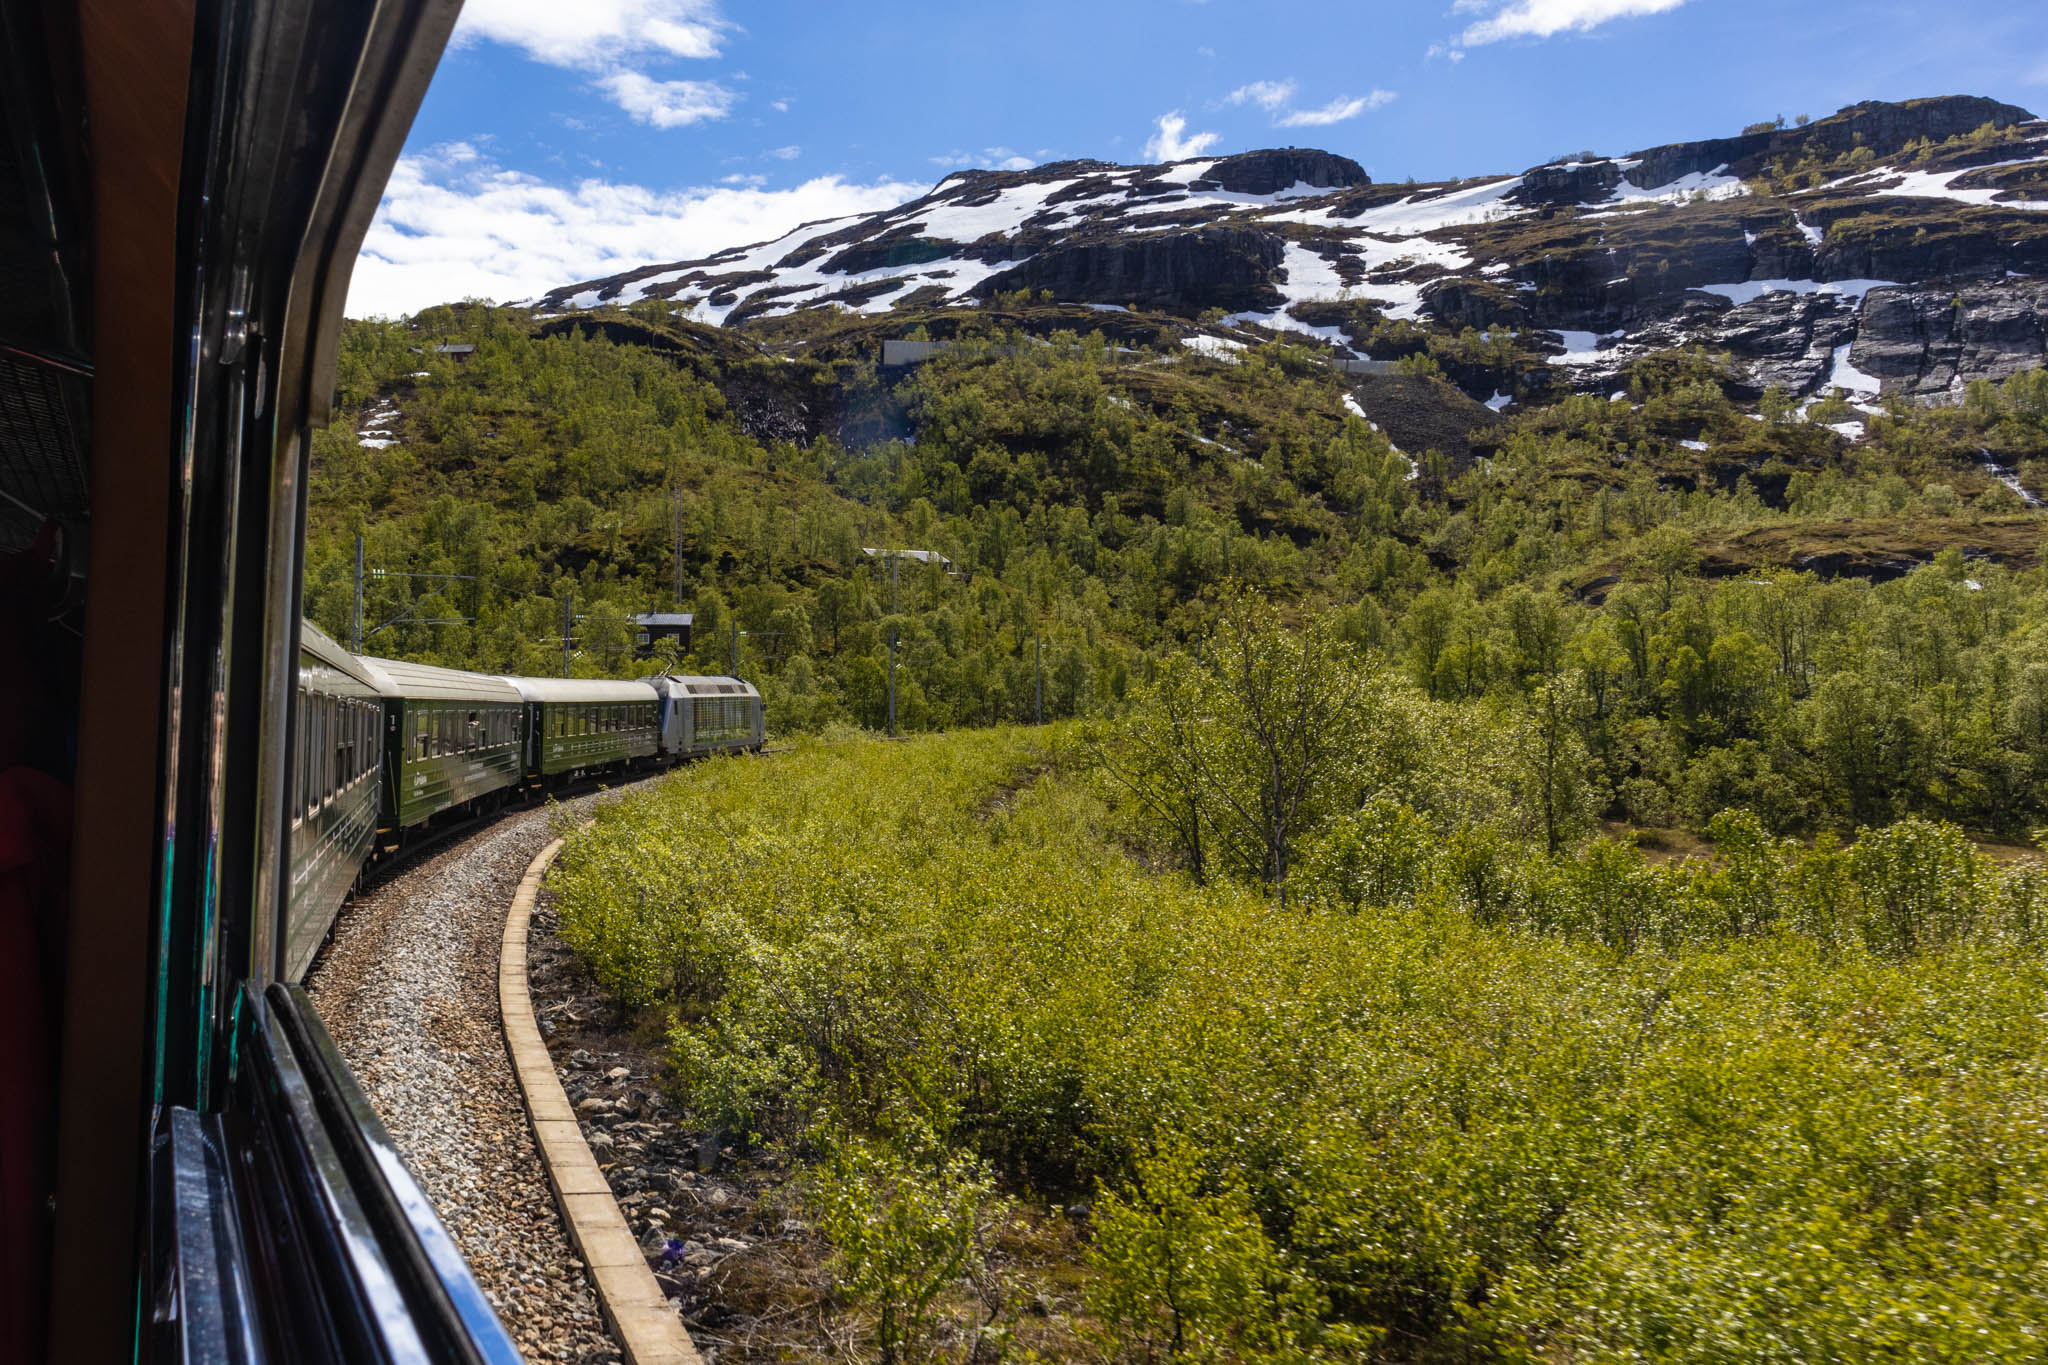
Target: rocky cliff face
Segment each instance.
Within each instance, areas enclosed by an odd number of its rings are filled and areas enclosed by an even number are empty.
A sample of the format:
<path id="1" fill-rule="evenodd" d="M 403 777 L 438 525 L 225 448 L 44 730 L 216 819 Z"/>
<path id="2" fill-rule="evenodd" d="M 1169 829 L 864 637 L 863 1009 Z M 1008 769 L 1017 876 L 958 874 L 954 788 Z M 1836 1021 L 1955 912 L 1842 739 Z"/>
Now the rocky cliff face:
<path id="1" fill-rule="evenodd" d="M 1272 195 L 1299 185 L 1330 190 L 1370 185 L 1370 178 L 1356 161 L 1320 150 L 1287 148 L 1249 152 L 1227 157 L 1215 163 L 1198 184 L 1211 185 L 1229 192 L 1253 195 Z"/>
<path id="2" fill-rule="evenodd" d="M 1263 310 L 1278 307 L 1285 301 L 1273 282 L 1284 258 L 1284 241 L 1270 233 L 1222 227 L 1150 234 L 1133 240 L 1099 239 L 1052 245 L 1012 267 L 985 279 L 974 290 L 979 298 L 1001 291 L 1050 289 L 1058 300 L 1173 309 Z"/>
<path id="3" fill-rule="evenodd" d="M 706 322 L 734 326 L 826 304 L 870 314 L 974 305 L 1001 291 L 1051 291 L 1059 300 L 1191 315 L 1220 306 L 1237 328 L 1294 332 L 1346 355 L 1365 354 L 1381 321 L 1522 331 L 1551 353 L 1550 383 L 1602 392 L 1633 359 L 1656 348 L 1696 344 L 1727 352 L 1752 386 L 1932 397 L 2048 359 L 2048 125 L 2017 107 L 1971 96 L 1855 105 L 1807 124 L 1539 166 L 1516 175 L 1416 186 L 1374 185 L 1357 162 L 1321 150 L 1285 148 L 1147 167 L 1078 160 L 1017 172 L 972 171 L 948 177 L 923 198 L 877 215 L 805 226 L 782 240 L 555 290 L 536 305 L 552 313 L 660 298 Z"/>

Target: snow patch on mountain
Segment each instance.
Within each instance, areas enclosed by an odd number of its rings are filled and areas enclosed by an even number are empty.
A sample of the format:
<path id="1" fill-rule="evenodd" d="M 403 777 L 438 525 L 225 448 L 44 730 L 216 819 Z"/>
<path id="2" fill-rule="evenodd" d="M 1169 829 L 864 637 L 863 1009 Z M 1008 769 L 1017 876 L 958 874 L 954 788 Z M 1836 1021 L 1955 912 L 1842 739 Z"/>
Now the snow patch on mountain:
<path id="1" fill-rule="evenodd" d="M 1698 291 L 1718 295 L 1737 305 L 1749 302 L 1768 293 L 1783 292 L 1804 295 L 1811 294 L 1844 296 L 1853 304 L 1860 304 L 1865 294 L 1874 289 L 1898 287 L 1898 282 L 1867 279 L 1855 279 L 1827 281 L 1782 279 L 1765 279 L 1726 284 L 1711 284 L 1695 286 Z"/>

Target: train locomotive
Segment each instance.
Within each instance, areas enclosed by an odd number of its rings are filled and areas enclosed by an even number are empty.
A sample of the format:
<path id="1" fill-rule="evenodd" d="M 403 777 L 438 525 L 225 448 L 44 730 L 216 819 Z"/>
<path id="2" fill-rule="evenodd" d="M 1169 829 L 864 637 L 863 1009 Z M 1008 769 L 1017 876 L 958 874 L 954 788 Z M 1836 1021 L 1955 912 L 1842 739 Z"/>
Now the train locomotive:
<path id="1" fill-rule="evenodd" d="M 585 777 L 618 775 L 724 752 L 758 751 L 765 743 L 765 714 L 758 689 L 738 678 L 656 676 L 636 681 L 495 676 L 350 653 L 310 622 L 301 623 L 290 863 L 292 869 L 283 946 L 285 980 L 302 980 L 363 869 L 401 851 L 438 826 L 546 794 Z"/>

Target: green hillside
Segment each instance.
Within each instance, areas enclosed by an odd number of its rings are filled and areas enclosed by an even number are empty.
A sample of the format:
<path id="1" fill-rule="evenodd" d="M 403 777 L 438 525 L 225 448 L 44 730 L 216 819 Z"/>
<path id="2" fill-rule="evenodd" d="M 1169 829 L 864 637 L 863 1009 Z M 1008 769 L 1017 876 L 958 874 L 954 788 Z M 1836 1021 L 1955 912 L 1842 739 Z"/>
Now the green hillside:
<path id="1" fill-rule="evenodd" d="M 407 323 L 351 323 L 344 334 L 337 422 L 317 435 L 306 580 L 307 615 L 346 639 L 354 533 L 367 541 L 366 650 L 494 671 L 559 672 L 564 601 L 573 597 L 577 673 L 633 675 L 626 615 L 680 604 L 697 612 L 697 669 L 738 671 L 762 685 L 777 732 L 884 723 L 888 639 L 897 638 L 899 718 L 912 731 L 1032 719 L 1037 650 L 1047 719 L 1110 712 L 1167 654 L 1202 640 L 1220 589 L 1245 583 L 1284 621 L 1331 612 L 1348 645 L 1434 700 L 1512 712 L 1547 685 L 1568 682 L 1601 813 L 1643 825 L 1699 825 L 1727 804 L 1749 805 L 1778 829 L 1807 830 L 1923 811 L 1992 832 L 2038 824 L 2048 763 L 2048 656 L 2040 515 L 1987 470 L 1987 458 L 2048 491 L 2048 374 L 1975 384 L 1960 405 L 1862 414 L 1831 398 L 1798 411 L 1775 390 L 1751 404 L 1716 356 L 1692 350 L 1644 357 L 1612 400 L 1550 390 L 1542 358 L 1513 334 L 1412 330 L 1401 373 L 1354 380 L 1286 340 L 1230 348 L 1187 319 L 1051 305 L 1017 295 L 975 310 L 862 318 L 820 309 L 724 332 L 675 320 L 658 304 L 555 319 L 479 307 L 430 310 Z M 929 335 L 958 344 L 915 369 L 879 369 L 879 340 Z M 1445 377 L 1522 397 L 1499 417 Z M 875 560 L 865 548 L 935 550 L 954 566 Z"/>

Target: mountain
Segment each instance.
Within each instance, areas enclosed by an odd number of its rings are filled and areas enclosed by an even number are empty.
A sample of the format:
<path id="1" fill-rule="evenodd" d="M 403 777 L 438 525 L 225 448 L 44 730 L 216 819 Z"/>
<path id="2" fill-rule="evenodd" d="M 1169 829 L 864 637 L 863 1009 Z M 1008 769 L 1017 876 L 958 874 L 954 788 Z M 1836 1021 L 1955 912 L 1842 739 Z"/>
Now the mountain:
<path id="1" fill-rule="evenodd" d="M 885 212 L 806 225 L 776 241 L 565 286 L 535 301 L 543 315 L 666 299 L 694 319 L 734 330 L 829 308 L 906 322 L 1027 290 L 1060 303 L 1178 315 L 1190 323 L 1188 341 L 1215 350 L 1283 331 L 1327 344 L 1336 356 L 1393 359 L 1425 349 L 1417 332 L 1512 331 L 1530 352 L 1524 365 L 1446 367 L 1470 395 L 1494 401 L 1568 391 L 1607 393 L 1642 356 L 1695 344 L 1729 356 L 1736 386 L 1755 396 L 1774 384 L 1799 397 L 1838 387 L 1853 398 L 1940 396 L 2044 362 L 2048 345 L 2048 124 L 2018 106 L 1960 96 L 1858 104 L 1800 126 L 1756 125 L 1741 134 L 1605 157 L 1588 153 L 1501 176 L 1430 184 L 1376 185 L 1355 161 L 1324 151 L 1289 147 L 1143 167 L 1074 160 L 1017 172 L 969 171 L 946 177 L 925 197 Z"/>

